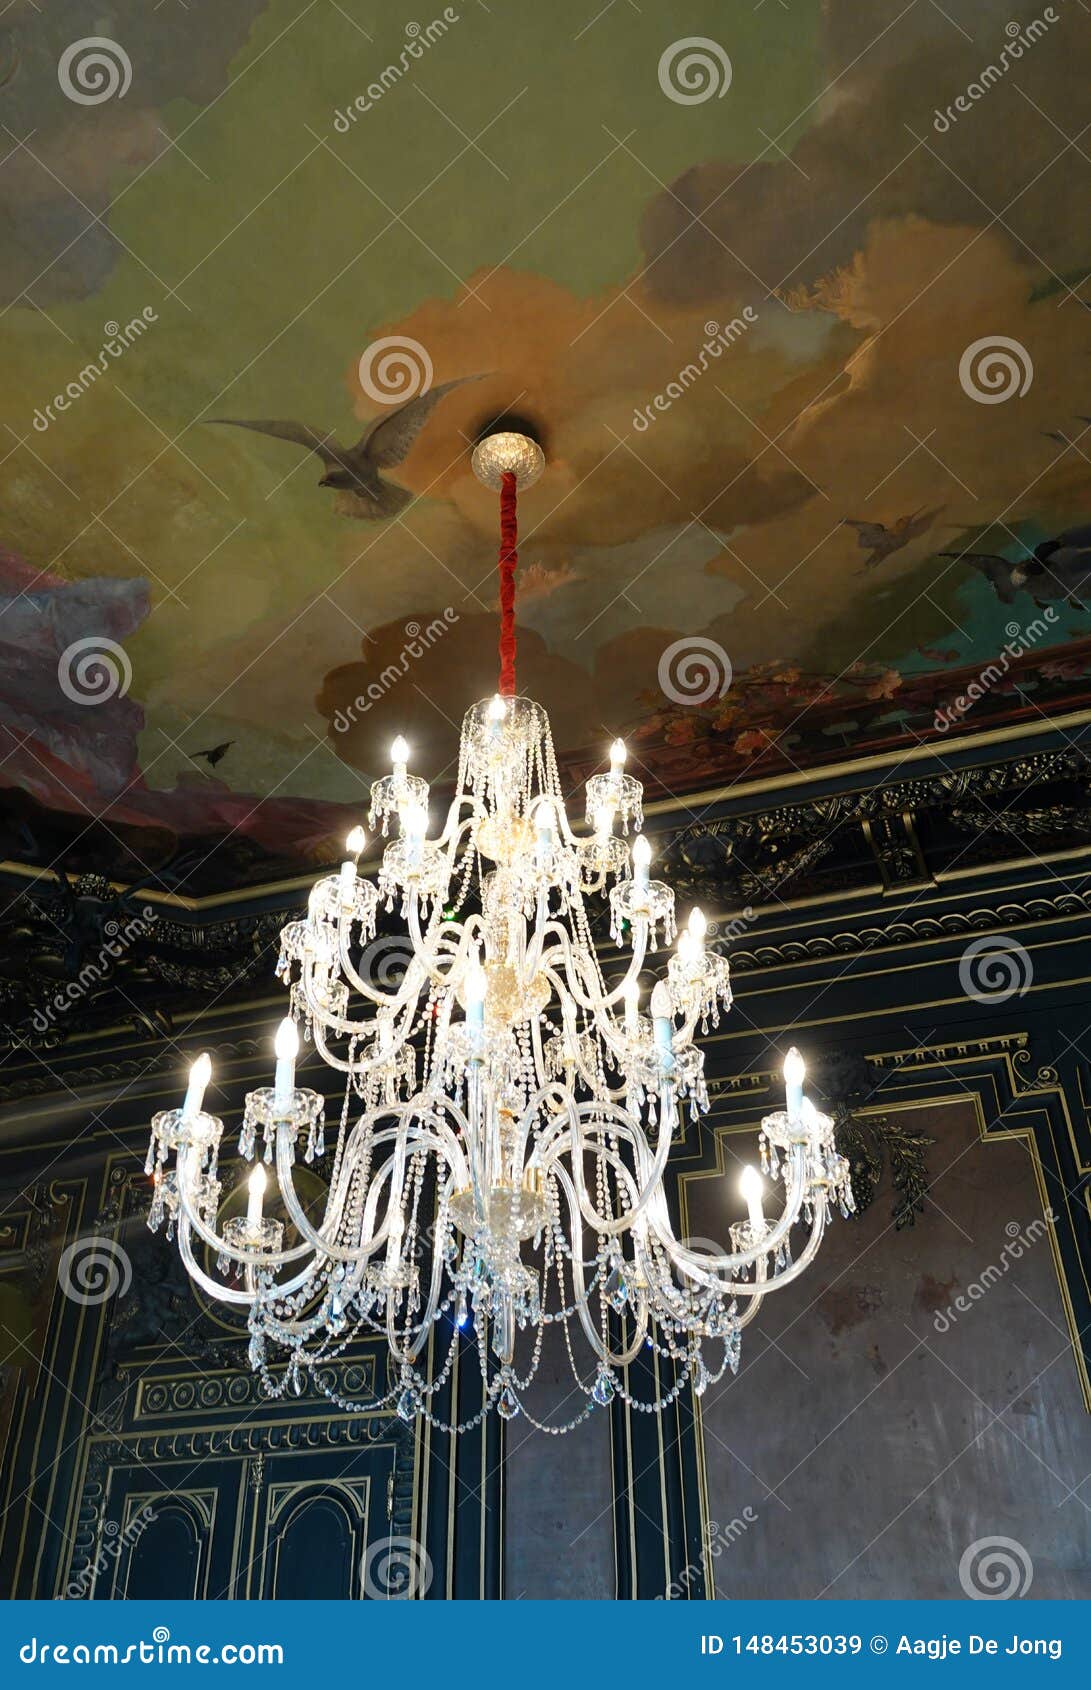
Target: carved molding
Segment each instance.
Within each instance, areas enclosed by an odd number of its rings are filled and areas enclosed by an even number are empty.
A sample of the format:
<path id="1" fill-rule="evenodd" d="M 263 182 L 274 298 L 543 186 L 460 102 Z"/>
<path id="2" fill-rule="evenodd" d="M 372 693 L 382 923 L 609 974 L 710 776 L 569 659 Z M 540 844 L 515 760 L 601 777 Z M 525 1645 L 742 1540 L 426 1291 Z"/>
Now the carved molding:
<path id="1" fill-rule="evenodd" d="M 681 897 L 716 899 L 716 907 L 771 904 L 803 894 L 816 879 L 828 889 L 864 885 L 877 874 L 884 891 L 927 885 L 950 856 L 963 863 L 1001 864 L 1053 845 L 1060 849 L 1088 843 L 1091 812 L 1091 758 L 1074 746 L 1061 751 L 1045 751 L 955 770 L 948 769 L 854 790 L 694 821 L 669 840 L 664 849 L 665 874 Z M 934 863 L 920 841 L 924 820 L 944 825 L 957 841 L 941 849 L 933 841 Z M 1041 803 L 1042 793 L 1052 794 L 1053 802 Z"/>
<path id="2" fill-rule="evenodd" d="M 236 1410 L 269 1404 L 261 1378 L 247 1370 L 220 1374 L 187 1374 L 168 1377 L 142 1377 L 138 1382 L 134 1419 L 136 1424 L 163 1418 L 225 1409 Z M 351 1398 L 374 1394 L 375 1362 L 372 1356 L 318 1368 L 321 1383 L 307 1371 L 301 1396 L 293 1399 L 293 1405 L 327 1404 L 326 1390 Z M 240 1349 L 244 1341 L 240 1338 L 235 1346 Z"/>
<path id="3" fill-rule="evenodd" d="M 79 1071 L 79 1083 L 83 1090 L 121 1080 L 146 1078 L 169 1068 L 177 1068 L 178 1060 L 177 1049 L 165 1041 L 140 1058 L 130 1057 L 81 1065 Z M 63 1084 L 52 1071 L 39 1069 L 14 1077 L 0 1087 L 0 1101 L 12 1101 L 62 1090 Z M 224 1061 L 263 1054 L 263 1046 L 252 1038 L 230 1041 L 217 1041 L 218 1059 Z"/>
<path id="4" fill-rule="evenodd" d="M 805 959 L 852 955 L 973 932 L 1009 929 L 1091 911 L 1091 894 L 1068 890 L 1051 897 L 1035 897 L 1022 902 L 1006 901 L 962 911 L 949 911 L 938 917 L 924 914 L 909 920 L 895 916 L 888 923 L 841 929 L 835 933 L 745 947 L 733 942 L 727 950 L 733 972 L 738 973 L 796 963 Z"/>

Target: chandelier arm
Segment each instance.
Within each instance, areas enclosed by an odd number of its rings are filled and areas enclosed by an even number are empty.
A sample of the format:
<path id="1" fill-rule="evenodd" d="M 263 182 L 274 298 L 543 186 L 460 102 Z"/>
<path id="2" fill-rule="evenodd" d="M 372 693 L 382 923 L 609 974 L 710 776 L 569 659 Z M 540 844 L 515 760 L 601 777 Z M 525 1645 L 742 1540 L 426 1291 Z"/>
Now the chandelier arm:
<path id="1" fill-rule="evenodd" d="M 808 1242 L 788 1267 L 773 1272 L 762 1287 L 748 1281 L 729 1281 L 707 1276 L 705 1271 L 691 1264 L 689 1252 L 684 1252 L 686 1260 L 681 1263 L 670 1244 L 664 1244 L 668 1254 L 682 1272 L 710 1289 L 720 1288 L 724 1294 L 741 1295 L 748 1298 L 761 1297 L 767 1290 L 777 1289 L 797 1278 L 810 1264 L 817 1252 L 824 1234 L 825 1222 L 824 1204 L 820 1201 L 815 1204 Z M 723 1266 L 718 1271 L 725 1273 L 733 1272 L 745 1257 L 756 1259 L 777 1249 L 772 1231 L 755 1249 L 737 1255 L 720 1257 Z M 707 1255 L 698 1259 L 707 1266 L 716 1263 L 716 1258 Z"/>
<path id="2" fill-rule="evenodd" d="M 570 936 L 560 924 L 550 921 L 548 930 L 558 941 L 556 948 L 561 952 L 564 970 L 564 988 L 558 979 L 551 956 L 543 952 L 541 966 L 561 989 L 566 988 L 581 1007 L 593 1013 L 597 1013 L 622 1001 L 631 985 L 637 981 L 645 963 L 649 932 L 648 921 L 639 916 L 633 924 L 632 955 L 625 974 L 614 989 L 597 993 L 594 997 L 587 995 L 572 952 Z"/>
<path id="3" fill-rule="evenodd" d="M 576 1189 L 564 1165 L 557 1163 L 551 1171 L 565 1193 L 569 1207 L 571 1234 L 571 1266 L 573 1286 L 573 1297 L 580 1322 L 595 1354 L 602 1360 L 620 1366 L 628 1365 L 640 1351 L 646 1339 L 648 1315 L 646 1299 L 642 1293 L 635 1313 L 636 1333 L 629 1350 L 615 1354 L 603 1340 L 591 1318 L 583 1271 L 580 1209 Z"/>
<path id="4" fill-rule="evenodd" d="M 298 1261 L 311 1254 L 309 1246 L 305 1244 L 291 1247 L 286 1250 L 259 1253 L 252 1248 L 239 1248 L 229 1243 L 205 1223 L 192 1204 L 191 1195 L 188 1189 L 190 1147 L 182 1146 L 178 1153 L 178 1187 L 180 1219 L 184 1217 L 199 1237 L 220 1255 L 244 1265 L 276 1268 Z"/>
<path id="5" fill-rule="evenodd" d="M 566 1064 L 568 1079 L 563 1089 L 568 1090 L 571 1086 L 571 1075 L 574 1068 L 578 1071 L 585 1084 L 592 1089 L 599 1089 L 600 1082 L 597 1075 L 592 1074 L 582 1061 L 579 1054 L 579 1044 L 574 1027 L 570 1027 L 566 1018 L 566 1027 L 571 1047 L 575 1053 L 574 1060 Z M 530 1032 L 535 1064 L 535 1074 L 540 1079 L 549 1071 L 542 1045 L 540 1023 L 535 1019 L 531 1019 Z M 615 1103 L 626 1095 L 627 1087 L 624 1082 L 614 1089 L 606 1085 L 604 1095 L 609 1102 Z M 548 1081 L 542 1090 L 551 1084 L 560 1084 L 560 1081 Z M 546 1129 L 547 1134 L 553 1129 Z"/>
<path id="6" fill-rule="evenodd" d="M 568 1089 L 557 1079 L 551 1079 L 542 1084 L 529 1099 L 520 1118 L 516 1148 L 516 1165 L 522 1165 L 527 1143 L 536 1118 L 543 1105 L 553 1096 L 562 1109 L 568 1110 L 570 1095 Z M 552 1122 L 536 1144 L 528 1165 L 541 1165 L 541 1147 L 555 1130 L 563 1130 L 563 1123 Z M 537 1034 L 537 1023 L 532 1023 L 532 1038 Z M 543 1068 L 539 1064 L 539 1073 Z"/>
<path id="7" fill-rule="evenodd" d="M 608 1003 L 616 1001 L 617 994 L 613 993 L 609 999 L 602 997 L 600 1008 L 594 1009 L 597 1029 L 603 1043 L 616 1059 L 620 1071 L 624 1073 L 628 1053 L 625 1041 L 616 1033 L 617 1021 L 604 1013 Z M 575 1054 L 574 1064 L 588 1088 L 594 1092 L 602 1089 L 598 1074 L 589 1069 L 580 1054 L 580 1042 L 576 1034 L 570 1003 L 564 1000 L 562 983 L 551 969 L 544 969 L 562 997 L 562 1012 L 565 1018 L 567 1031 Z M 619 988 L 622 993 L 639 978 L 643 960 L 634 959 L 634 965 L 630 967 Z M 606 1094 L 611 1101 L 621 1098 L 628 1093 L 628 1082 L 623 1078 L 616 1088 L 606 1087 Z"/>
<path id="8" fill-rule="evenodd" d="M 672 1034 L 672 1042 L 676 1050 L 680 1050 L 692 1044 L 701 1013 L 701 1009 L 699 1005 L 686 1015 L 681 1026 L 675 1028 Z"/>
<path id="9" fill-rule="evenodd" d="M 369 1071 L 377 1064 L 377 1058 L 358 1057 L 352 1060 L 340 1058 L 331 1050 L 326 1033 L 331 1032 L 336 1036 L 352 1036 L 333 1024 L 333 1018 L 320 1018 L 312 1011 L 312 1033 L 314 1045 L 324 1062 L 335 1071 L 350 1075 Z M 374 1029 L 374 1020 L 368 1020 L 355 1032 L 358 1037 L 361 1029 L 369 1032 Z"/>
<path id="10" fill-rule="evenodd" d="M 431 1278 L 428 1301 L 415 1327 L 416 1336 L 407 1349 L 400 1348 L 397 1341 L 393 1303 L 388 1304 L 387 1321 L 388 1342 L 395 1359 L 405 1366 L 414 1362 L 424 1349 L 438 1315 L 444 1263 L 441 1252 L 433 1248 Z M 438 1194 L 437 1215 L 444 1216 L 453 1188 L 453 1181 L 450 1173 Z M 408 1336 L 409 1324 L 407 1316 L 406 1338 Z M 456 1339 L 452 1332 L 452 1345 Z"/>
<path id="11" fill-rule="evenodd" d="M 402 984 L 393 995 L 377 990 L 359 974 L 352 963 L 349 948 L 351 923 L 341 921 L 338 925 L 338 960 L 342 974 L 363 997 L 380 1008 L 395 1011 L 418 996 L 427 971 L 423 958 L 416 954 L 411 957 Z M 356 1028 L 367 1023 L 350 1024 Z"/>
<path id="12" fill-rule="evenodd" d="M 650 1172 L 653 1164 L 653 1155 L 641 1125 L 617 1105 L 613 1105 L 613 1122 L 610 1128 L 582 1133 L 579 1124 L 581 1107 L 599 1110 L 599 1104 L 581 1106 L 569 1088 L 553 1081 L 560 1093 L 559 1101 L 563 1113 L 556 1115 L 539 1138 L 535 1146 L 534 1159 L 544 1168 L 571 1150 L 570 1138 L 573 1127 L 581 1134 L 580 1142 L 586 1150 L 609 1149 L 601 1140 L 603 1130 L 608 1130 L 632 1146 L 635 1159 L 640 1163 L 640 1177 Z"/>
<path id="13" fill-rule="evenodd" d="M 382 1228 L 377 1235 L 374 1231 L 374 1219 L 383 1187 L 389 1178 L 393 1189 L 394 1159 L 387 1158 L 370 1180 L 361 1223 L 361 1236 L 367 1236 L 371 1241 L 364 1262 L 386 1241 L 386 1233 Z M 453 1165 L 449 1154 L 445 1159 L 452 1180 L 468 1180 L 469 1175 L 461 1147 L 451 1130 L 446 1128 L 447 1150 L 453 1154 L 455 1161 Z M 373 1137 L 372 1147 L 395 1137 L 398 1129 L 384 1129 Z M 465 1124 L 465 1118 L 450 1099 L 440 1099 L 442 1103 Z"/>
<path id="14" fill-rule="evenodd" d="M 445 847 L 452 870 L 460 836 L 465 831 L 468 835 L 485 812 L 480 800 L 474 795 L 460 791 L 449 806 L 444 827 L 436 843 Z M 465 816 L 459 816 L 463 805 L 469 806 L 469 813 Z"/>
<path id="15" fill-rule="evenodd" d="M 532 978 L 539 970 L 545 935 L 549 924 L 549 903 L 548 888 L 540 886 L 537 891 L 535 903 L 535 916 L 531 941 L 525 956 L 527 978 Z"/>
<path id="16" fill-rule="evenodd" d="M 607 1147 L 600 1147 L 603 1153 L 633 1187 L 633 1204 L 620 1218 L 612 1219 L 599 1215 L 588 1196 L 583 1176 L 583 1158 L 588 1142 L 580 1134 L 579 1121 L 594 1115 L 608 1115 L 619 1124 L 642 1162 L 641 1141 L 646 1145 L 642 1131 L 629 1115 L 617 1106 L 598 1101 L 584 1104 L 566 1103 L 569 1125 L 568 1143 L 573 1177 L 581 1212 L 588 1225 L 599 1234 L 614 1237 L 631 1228 L 633 1222 L 651 1200 L 661 1180 L 673 1137 L 674 1117 L 668 1114 L 667 1098 L 670 1088 L 664 1088 L 659 1140 L 654 1157 L 648 1155 L 651 1165 L 649 1177 L 643 1187 L 637 1187 L 629 1171 Z M 543 1171 L 553 1171 L 558 1167 L 565 1148 L 562 1130 L 553 1142 L 540 1154 Z"/>
<path id="17" fill-rule="evenodd" d="M 821 1244 L 825 1228 L 824 1206 L 820 1203 L 815 1205 L 815 1211 L 807 1244 L 786 1269 L 775 1272 L 765 1280 L 764 1284 L 742 1283 L 729 1287 L 732 1295 L 744 1294 L 750 1298 L 751 1302 L 746 1313 L 737 1317 L 740 1326 L 747 1325 L 760 1308 L 766 1293 L 771 1290 L 778 1290 L 798 1277 L 809 1268 Z"/>
<path id="18" fill-rule="evenodd" d="M 313 967 L 308 971 L 305 967 L 300 981 L 305 1005 L 314 1024 L 332 1032 L 337 1036 L 354 1039 L 368 1039 L 375 1033 L 376 1019 L 372 1016 L 357 1022 L 334 1014 L 314 987 L 315 971 Z M 426 977 L 422 969 L 417 968 L 418 977 L 413 991 L 407 993 L 404 980 L 398 992 L 390 996 L 375 993 L 361 982 L 359 986 L 380 1009 L 389 1009 L 392 1015 L 408 1007 L 418 999 Z M 343 1072 L 354 1072 L 375 1066 L 380 1058 L 360 1057 L 349 1066 L 331 1055 L 326 1058 L 333 1067 Z M 359 979 L 347 959 L 341 959 L 343 971 L 351 984 L 357 988 Z M 406 974 L 406 980 L 410 979 L 416 961 L 414 957 Z"/>
<path id="19" fill-rule="evenodd" d="M 371 1238 L 369 1243 L 356 1248 L 339 1246 L 310 1224 L 296 1194 L 292 1178 L 291 1141 L 282 1129 L 277 1138 L 277 1171 L 283 1201 L 293 1224 L 316 1253 L 346 1264 L 366 1262 L 389 1237 L 389 1218 Z M 373 1143 L 379 1143 L 392 1136 L 395 1141 L 394 1168 L 404 1164 L 406 1125 L 404 1118 L 396 1129 L 386 1129 L 374 1136 Z M 323 1226 L 329 1221 L 332 1205 L 337 1202 L 334 1224 L 339 1224 L 351 1168 L 346 1160 L 346 1170 L 336 1188 L 330 1190 Z M 428 1147 L 445 1152 L 447 1148 L 438 1136 L 423 1132 L 415 1140 L 415 1147 Z M 387 1105 L 382 1112 L 402 1117 L 419 1109 L 419 1102 L 415 1100 L 401 1106 Z"/>
<path id="20" fill-rule="evenodd" d="M 652 1222 L 660 1242 L 680 1269 L 698 1278 L 711 1266 L 718 1272 L 732 1274 L 755 1263 L 763 1254 L 776 1252 L 787 1239 L 798 1218 L 807 1194 L 806 1182 L 797 1176 L 805 1171 L 807 1148 L 794 1144 L 791 1148 L 790 1177 L 786 1179 L 786 1196 L 785 1207 L 780 1217 L 758 1244 L 737 1252 L 723 1253 L 717 1258 L 709 1254 L 697 1255 L 676 1239 L 668 1217 L 660 1217 Z M 753 1285 L 740 1284 L 739 1289 L 744 1295 L 754 1295 Z M 815 1204 L 816 1216 L 822 1206 Z"/>
<path id="21" fill-rule="evenodd" d="M 440 1299 L 439 1294 L 442 1281 L 443 1262 L 439 1251 L 433 1251 L 432 1275 L 428 1301 L 414 1330 L 416 1334 L 411 1344 L 404 1348 L 399 1345 L 395 1324 L 395 1313 L 393 1301 L 388 1302 L 387 1319 L 387 1336 L 392 1355 L 402 1365 L 411 1365 L 423 1350 L 431 1332 Z M 407 1318 L 407 1329 L 404 1336 L 408 1339 L 409 1323 Z"/>
<path id="22" fill-rule="evenodd" d="M 190 1219 L 184 1214 L 178 1217 L 177 1237 L 180 1256 L 189 1275 L 200 1288 L 217 1301 L 243 1307 L 253 1303 L 253 1293 L 217 1283 L 197 1263 L 192 1248 Z"/>
<path id="23" fill-rule="evenodd" d="M 304 998 L 313 1023 L 315 1044 L 326 1062 L 337 1071 L 349 1074 L 365 1074 L 384 1065 L 393 1053 L 403 1048 L 411 1036 L 411 1029 L 408 1025 L 427 979 L 427 972 L 414 956 L 405 978 L 415 969 L 418 975 L 413 993 L 406 993 L 405 983 L 394 996 L 375 995 L 368 987 L 369 995 L 393 1017 L 401 1010 L 407 1011 L 406 1028 L 401 1037 L 384 1048 L 376 1037 L 377 1018 L 373 1017 L 357 1022 L 333 1014 L 307 990 L 304 976 Z M 339 1058 L 330 1050 L 325 1036 L 327 1032 L 350 1039 L 371 1038 L 372 1042 L 372 1056 L 357 1054 L 350 1060 Z M 348 980 L 354 987 L 362 983 L 347 958 L 342 958 L 342 966 Z"/>
<path id="24" fill-rule="evenodd" d="M 579 1056 L 579 1043 L 574 1026 L 565 1010 L 565 1026 L 571 1049 L 575 1052 L 574 1058 L 566 1063 L 567 1080 L 561 1090 L 566 1092 L 571 1089 L 571 1077 L 573 1069 L 577 1070 L 586 1085 L 593 1089 L 598 1087 L 598 1076 L 591 1073 Z M 533 1017 L 530 1023 L 530 1033 L 535 1065 L 535 1076 L 541 1080 L 549 1071 L 541 1038 L 541 1023 Z M 625 1095 L 626 1088 L 623 1084 L 616 1088 L 605 1087 L 605 1095 L 609 1102 L 615 1102 Z M 550 1085 L 561 1085 L 560 1080 L 552 1079 L 544 1082 L 536 1096 L 540 1097 Z M 546 1128 L 544 1136 L 548 1137 L 554 1129 Z"/>
<path id="25" fill-rule="evenodd" d="M 215 1235 L 208 1236 L 199 1219 L 182 1211 L 178 1217 L 178 1233 L 180 1253 L 187 1270 L 208 1294 L 220 1301 L 251 1306 L 257 1294 L 254 1285 L 254 1273 L 259 1268 L 280 1265 L 274 1253 L 261 1257 L 251 1248 L 239 1262 L 245 1272 L 247 1289 L 240 1291 L 214 1280 L 201 1269 L 193 1254 L 192 1236 L 195 1231 L 207 1245 L 221 1253 L 238 1257 L 238 1252 L 223 1247 Z M 277 1295 L 289 1295 L 305 1286 L 313 1273 L 314 1264 L 312 1259 L 302 1271 L 276 1288 Z M 281 1257 L 294 1253 L 298 1257 L 299 1249 L 292 1252 L 280 1252 Z"/>
<path id="26" fill-rule="evenodd" d="M 658 1140 L 653 1158 L 643 1132 L 628 1113 L 617 1106 L 592 1103 L 577 1105 L 576 1112 L 580 1119 L 607 1112 L 631 1133 L 635 1149 L 645 1151 L 652 1161 L 649 1176 L 643 1187 L 635 1195 L 633 1204 L 626 1214 L 617 1221 L 603 1221 L 590 1205 L 583 1179 L 582 1155 L 574 1164 L 574 1173 L 583 1211 L 590 1224 L 612 1236 L 630 1228 L 633 1222 L 646 1208 L 660 1186 L 673 1139 L 677 1120 L 672 1086 L 665 1081 L 662 1088 Z M 577 1135 L 574 1127 L 572 1136 L 574 1157 L 577 1151 Z"/>

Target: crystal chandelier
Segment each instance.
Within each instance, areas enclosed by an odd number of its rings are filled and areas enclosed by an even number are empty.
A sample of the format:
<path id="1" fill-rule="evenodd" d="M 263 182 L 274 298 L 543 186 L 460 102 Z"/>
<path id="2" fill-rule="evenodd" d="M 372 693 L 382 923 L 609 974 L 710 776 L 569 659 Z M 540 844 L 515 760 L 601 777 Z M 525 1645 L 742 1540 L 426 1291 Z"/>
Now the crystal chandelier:
<path id="1" fill-rule="evenodd" d="M 284 927 L 278 975 L 290 981 L 292 1015 L 277 1033 L 275 1083 L 247 1095 L 238 1148 L 252 1162 L 246 1211 L 221 1220 L 217 1156 L 224 1125 L 202 1108 L 211 1069 L 207 1055 L 194 1064 L 183 1106 L 154 1116 L 147 1167 L 155 1185 L 149 1225 L 167 1218 L 190 1276 L 209 1297 L 248 1311 L 250 1362 L 272 1397 L 313 1383 L 344 1410 L 421 1415 L 443 1430 L 468 1431 L 491 1407 L 559 1434 L 617 1395 L 648 1413 L 663 1410 L 689 1382 L 697 1395 L 739 1362 L 741 1332 L 769 1291 L 797 1279 L 815 1256 L 833 1205 L 852 1210 L 848 1164 L 834 1147 L 832 1122 L 803 1096 L 803 1063 L 794 1049 L 785 1060 L 786 1107 L 761 1122 L 760 1163 L 741 1178 L 748 1218 L 731 1225 L 728 1251 L 676 1237 L 663 1178 L 683 1108 L 708 1109 L 702 1054 L 693 1040 L 731 1006 L 728 963 L 705 945 L 705 919 L 694 909 L 644 1013 L 640 981 L 651 952 L 675 939 L 673 891 L 650 876 L 640 783 L 625 772 L 625 745 L 614 742 L 609 769 L 586 782 L 586 833 L 570 826 L 546 714 L 514 689 L 515 494 L 540 470 L 540 449 L 521 435 L 492 435 L 474 453 L 479 478 L 501 489 L 501 685 L 496 697 L 473 705 L 463 720 L 456 789 L 440 831 L 429 834 L 429 785 L 410 770 L 408 746 L 394 742 L 391 773 L 373 783 L 370 826 L 388 834 L 376 886 L 357 873 L 366 836 L 354 828 L 342 868 L 313 886 L 305 918 Z M 577 1412 L 551 1425 L 533 1419 L 524 1399 L 551 1327 L 561 1327 L 576 1386 Z M 340 1395 L 330 1366 L 354 1339 L 380 1334 L 389 1348 L 388 1389 L 363 1402 Z M 368 978 L 361 958 L 375 937 L 380 905 L 405 921 L 409 959 L 402 979 L 387 989 Z M 344 1083 L 338 1125 L 327 1144 L 323 1096 L 296 1083 L 297 1024 Z M 438 1410 L 457 1353 L 475 1347 L 483 1381 L 481 1411 L 452 1425 Z M 609 907 L 609 935 L 626 959 L 623 976 L 609 984 L 596 951 L 589 899 Z M 628 1365 L 650 1346 L 668 1383 L 651 1401 L 629 1395 Z M 295 1188 L 297 1159 L 328 1171 L 320 1216 Z M 765 1185 L 783 1187 L 780 1216 L 766 1218 Z"/>

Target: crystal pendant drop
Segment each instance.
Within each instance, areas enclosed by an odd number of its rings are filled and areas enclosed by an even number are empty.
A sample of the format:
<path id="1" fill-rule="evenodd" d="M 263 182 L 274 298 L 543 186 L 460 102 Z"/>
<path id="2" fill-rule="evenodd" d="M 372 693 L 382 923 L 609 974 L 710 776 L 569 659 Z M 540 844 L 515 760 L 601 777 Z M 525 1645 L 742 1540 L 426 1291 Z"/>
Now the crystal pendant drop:
<path id="1" fill-rule="evenodd" d="M 417 1406 L 416 1395 L 411 1387 L 406 1387 L 402 1391 L 398 1399 L 396 1410 L 398 1417 L 405 1422 L 412 1422 L 415 1417 Z"/>
<path id="2" fill-rule="evenodd" d="M 608 1406 L 615 1394 L 615 1385 L 608 1369 L 600 1366 L 591 1393 L 593 1399 L 599 1406 Z"/>
<path id="3" fill-rule="evenodd" d="M 510 1386 L 505 1386 L 497 1402 L 497 1412 L 504 1420 L 509 1420 L 515 1417 L 520 1411 L 520 1405 L 516 1396 Z"/>
<path id="4" fill-rule="evenodd" d="M 619 1313 L 625 1309 L 629 1296 L 629 1287 L 622 1263 L 615 1262 L 605 1286 L 605 1295 L 612 1309 Z"/>

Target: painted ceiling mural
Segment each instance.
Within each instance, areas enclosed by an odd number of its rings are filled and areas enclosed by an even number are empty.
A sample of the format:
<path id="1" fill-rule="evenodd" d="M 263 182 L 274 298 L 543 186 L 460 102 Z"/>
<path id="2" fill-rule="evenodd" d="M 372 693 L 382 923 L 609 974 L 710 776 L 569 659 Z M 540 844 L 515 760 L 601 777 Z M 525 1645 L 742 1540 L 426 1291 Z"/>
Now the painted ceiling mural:
<path id="1" fill-rule="evenodd" d="M 0 857 L 221 885 L 331 856 L 400 731 L 423 774 L 451 771 L 463 709 L 495 688 L 497 509 L 468 466 L 474 433 L 506 411 L 539 428 L 549 467 L 520 503 L 519 686 L 549 708 L 561 759 L 580 779 L 620 730 L 652 792 L 678 794 L 1074 710 L 1091 699 L 1091 143 L 1091 18 L 1078 0 L 1012 6 L 1009 0 L 797 0 L 785 8 L 587 0 L 465 0 L 444 9 L 347 0 L 118 0 L 113 6 L 16 0 L 0 16 L 0 322 Z"/>

